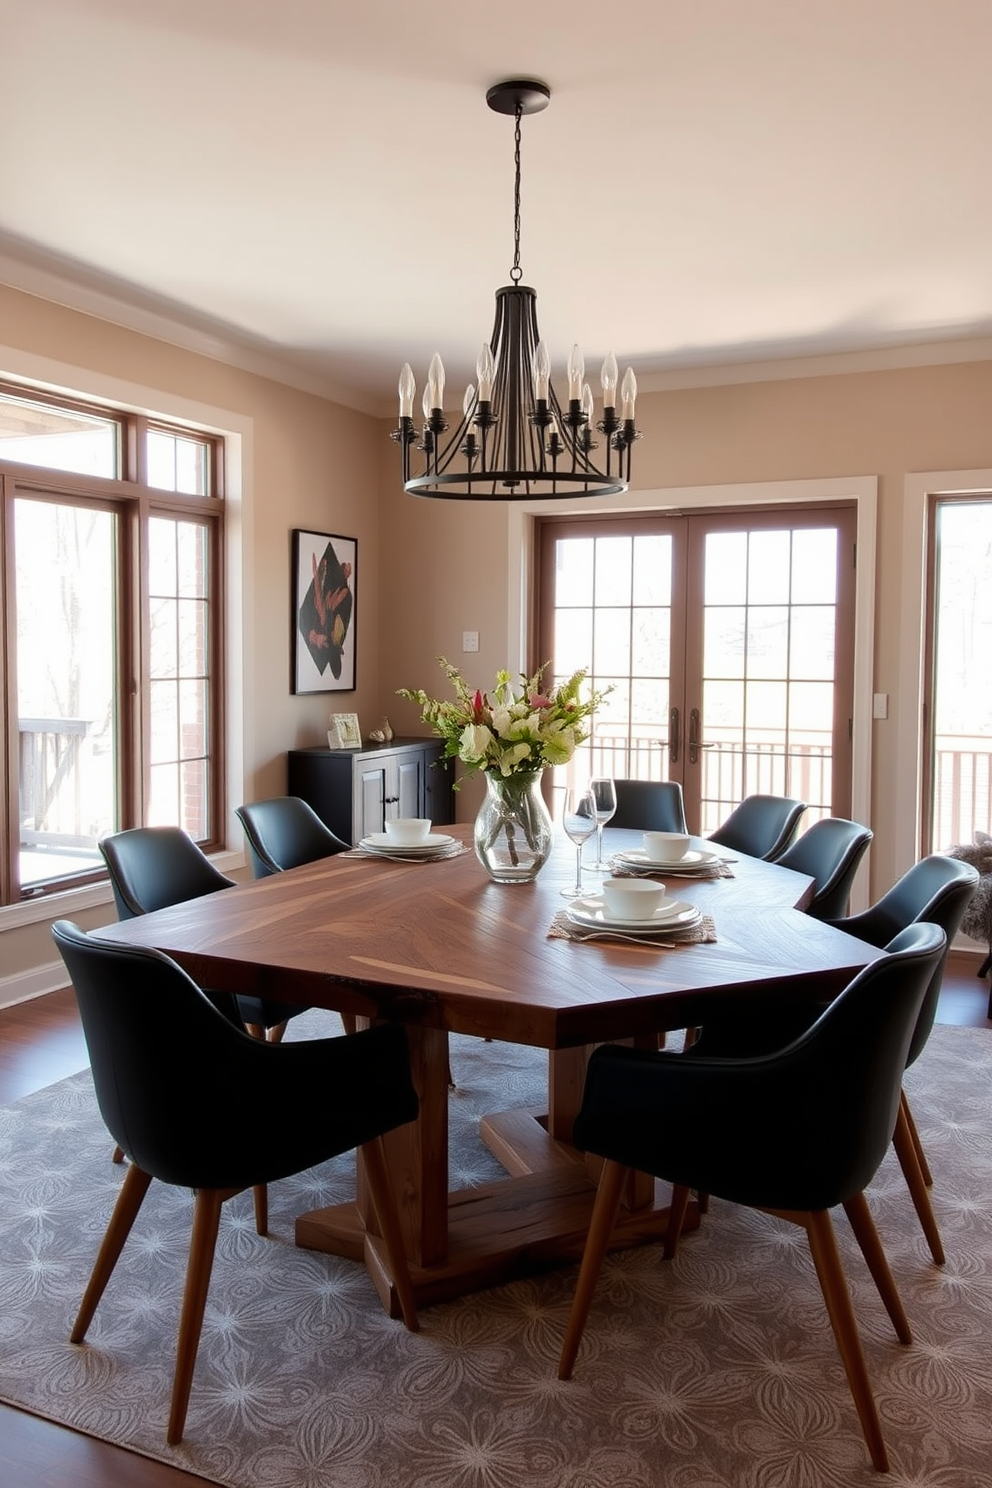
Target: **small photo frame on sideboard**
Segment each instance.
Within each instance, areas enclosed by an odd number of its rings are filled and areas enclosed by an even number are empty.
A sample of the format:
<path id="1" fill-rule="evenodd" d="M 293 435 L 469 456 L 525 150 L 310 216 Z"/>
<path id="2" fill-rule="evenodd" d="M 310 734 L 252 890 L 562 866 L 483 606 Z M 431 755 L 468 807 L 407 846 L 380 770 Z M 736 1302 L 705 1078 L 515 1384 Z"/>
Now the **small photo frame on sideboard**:
<path id="1" fill-rule="evenodd" d="M 292 689 L 295 694 L 356 690 L 357 590 L 357 539 L 302 530 L 293 530 L 293 612 Z"/>
<path id="2" fill-rule="evenodd" d="M 362 737 L 357 713 L 337 713 L 330 716 L 330 726 L 328 732 L 328 747 L 332 749 L 358 749 L 362 747 Z"/>

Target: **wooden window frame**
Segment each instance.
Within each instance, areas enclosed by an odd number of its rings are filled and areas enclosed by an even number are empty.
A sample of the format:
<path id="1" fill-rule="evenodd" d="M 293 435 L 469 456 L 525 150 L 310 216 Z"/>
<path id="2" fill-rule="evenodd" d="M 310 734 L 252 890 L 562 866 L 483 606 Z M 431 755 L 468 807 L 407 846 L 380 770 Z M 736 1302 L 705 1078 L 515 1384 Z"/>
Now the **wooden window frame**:
<path id="1" fill-rule="evenodd" d="M 18 882 L 19 808 L 16 648 L 16 597 L 14 593 L 14 501 L 17 496 L 94 506 L 117 513 L 119 542 L 117 658 L 119 764 L 117 786 L 120 829 L 143 824 L 148 802 L 149 695 L 143 680 L 148 676 L 148 522 L 153 515 L 200 520 L 208 527 L 209 681 L 209 779 L 206 804 L 211 833 L 199 842 L 206 852 L 224 847 L 227 797 L 225 511 L 223 438 L 169 419 L 143 416 L 20 384 L 0 382 L 0 394 L 108 420 L 118 426 L 118 478 L 94 477 L 22 463 L 0 462 L 0 587 L 0 655 L 4 662 L 0 705 L 4 721 L 0 745 L 4 784 L 0 797 L 0 906 L 37 899 L 102 879 L 106 873 L 96 869 L 23 888 Z M 207 495 L 195 496 L 148 486 L 144 434 L 151 429 L 203 443 L 207 451 Z"/>

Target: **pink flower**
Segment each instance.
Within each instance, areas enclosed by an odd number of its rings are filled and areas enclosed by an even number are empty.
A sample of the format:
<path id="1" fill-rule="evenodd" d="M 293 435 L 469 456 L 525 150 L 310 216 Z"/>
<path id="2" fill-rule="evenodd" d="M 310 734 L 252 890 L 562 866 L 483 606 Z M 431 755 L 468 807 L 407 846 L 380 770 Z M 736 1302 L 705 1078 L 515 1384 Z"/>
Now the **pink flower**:
<path id="1" fill-rule="evenodd" d="M 543 708 L 549 708 L 553 705 L 551 699 L 544 695 L 536 693 L 532 693 L 528 699 L 529 705 L 532 709 Z"/>

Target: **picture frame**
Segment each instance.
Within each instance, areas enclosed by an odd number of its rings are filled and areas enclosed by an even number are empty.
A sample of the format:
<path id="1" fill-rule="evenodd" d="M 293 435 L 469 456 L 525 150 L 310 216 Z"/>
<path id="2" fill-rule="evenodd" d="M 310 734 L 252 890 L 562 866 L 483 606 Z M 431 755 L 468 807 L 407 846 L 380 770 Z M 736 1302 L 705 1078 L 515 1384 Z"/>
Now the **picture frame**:
<path id="1" fill-rule="evenodd" d="M 357 713 L 336 713 L 330 715 L 330 727 L 328 731 L 328 744 L 330 748 L 343 749 L 361 749 L 363 741 Z M 332 743 L 332 739 L 337 741 Z"/>
<path id="2" fill-rule="evenodd" d="M 357 538 L 294 528 L 292 562 L 292 693 L 299 694 L 356 690 L 357 596 Z"/>

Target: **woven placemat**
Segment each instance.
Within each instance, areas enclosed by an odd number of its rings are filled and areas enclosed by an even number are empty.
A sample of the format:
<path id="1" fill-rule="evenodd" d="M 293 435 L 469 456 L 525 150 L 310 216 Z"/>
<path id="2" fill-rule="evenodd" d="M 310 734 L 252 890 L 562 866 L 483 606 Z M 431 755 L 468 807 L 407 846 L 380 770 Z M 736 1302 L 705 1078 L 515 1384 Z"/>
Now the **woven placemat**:
<path id="1" fill-rule="evenodd" d="M 635 930 L 616 930 L 609 928 L 586 928 L 575 923 L 568 918 L 567 909 L 556 913 L 548 932 L 548 938 L 562 938 L 574 941 L 611 941 L 632 942 L 660 949 L 671 949 L 681 945 L 717 942 L 716 926 L 711 916 L 705 915 L 697 925 L 662 935 L 658 933 L 642 934 Z"/>
<path id="2" fill-rule="evenodd" d="M 735 876 L 729 864 L 724 860 L 682 872 L 674 866 L 652 866 L 636 867 L 613 855 L 608 861 L 610 875 L 616 877 L 636 877 L 661 878 L 666 881 L 673 878 L 696 879 L 708 879 L 731 878 Z"/>

